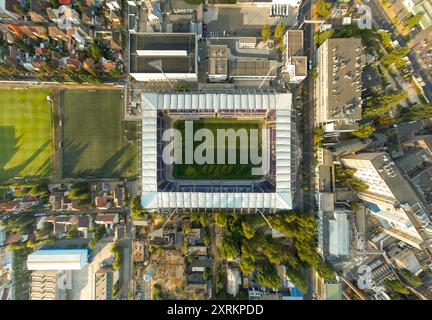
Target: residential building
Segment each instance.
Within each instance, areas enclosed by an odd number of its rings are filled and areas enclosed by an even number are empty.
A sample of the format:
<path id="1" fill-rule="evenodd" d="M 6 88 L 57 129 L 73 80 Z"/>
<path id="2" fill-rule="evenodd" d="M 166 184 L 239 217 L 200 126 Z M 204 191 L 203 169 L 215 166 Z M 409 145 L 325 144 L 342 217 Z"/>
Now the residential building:
<path id="1" fill-rule="evenodd" d="M 18 1 L 16 0 L 0 0 L 0 19 L 8 21 L 9 20 L 19 20 L 19 15 L 13 11 L 13 6 L 18 3 Z"/>
<path id="2" fill-rule="evenodd" d="M 112 227 L 113 226 L 119 223 L 119 215 L 117 214 L 104 214 L 102 215 L 97 215 L 94 220 L 94 223 Z"/>
<path id="3" fill-rule="evenodd" d="M 432 1 L 430 0 L 404 0 L 403 3 L 407 10 L 413 14 L 411 15 L 422 15 L 422 18 L 419 23 L 420 26 L 423 30 L 428 28 L 428 27 L 432 26 Z"/>
<path id="4" fill-rule="evenodd" d="M 172 80 L 197 81 L 197 43 L 196 34 L 192 33 L 135 33 L 130 35 L 130 54 L 129 71 L 131 76 L 138 81 Z"/>
<path id="5" fill-rule="evenodd" d="M 317 99 L 316 122 L 316 126 L 323 126 L 326 133 L 337 134 L 356 130 L 358 126 L 357 121 L 361 120 L 362 116 L 362 101 L 361 96 L 362 84 L 361 75 L 364 62 L 361 39 L 357 38 L 333 38 L 325 41 L 318 49 L 318 74 L 316 82 L 316 93 Z"/>
<path id="6" fill-rule="evenodd" d="M 354 177 L 362 181 L 368 186 L 367 190 L 359 191 L 357 194 L 360 199 L 366 202 L 371 213 L 375 215 L 382 223 L 386 233 L 415 247 L 420 249 L 429 248 L 432 231 L 432 226 L 428 215 L 420 200 L 410 185 L 403 177 L 399 170 L 394 163 L 386 153 L 363 153 L 355 155 L 349 155 L 341 158 L 342 164 L 346 167 L 355 169 Z"/>
<path id="7" fill-rule="evenodd" d="M 305 79 L 307 75 L 308 67 L 308 60 L 306 56 L 304 56 L 303 49 L 304 43 L 303 34 L 303 30 L 288 30 L 284 36 L 284 40 L 286 48 L 284 53 L 283 60 L 284 65 L 281 72 L 287 74 L 287 79 L 289 83 L 299 83 Z"/>

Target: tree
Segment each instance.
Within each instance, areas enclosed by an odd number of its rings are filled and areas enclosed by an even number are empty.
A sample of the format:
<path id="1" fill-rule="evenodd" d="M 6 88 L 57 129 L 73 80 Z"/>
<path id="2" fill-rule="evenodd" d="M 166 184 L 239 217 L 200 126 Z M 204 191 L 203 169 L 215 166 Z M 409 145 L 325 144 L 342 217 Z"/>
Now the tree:
<path id="1" fill-rule="evenodd" d="M 234 241 L 232 239 L 228 238 L 229 239 L 224 239 L 223 244 L 222 242 L 221 253 L 223 258 L 226 259 L 232 259 L 236 258 L 239 254 L 240 253 L 238 247 Z"/>
<path id="2" fill-rule="evenodd" d="M 268 288 L 275 289 L 281 288 L 282 282 L 280 278 L 275 265 L 267 261 L 266 263 L 260 263 L 257 267 L 257 274 L 256 276 L 258 283 Z"/>
<path id="3" fill-rule="evenodd" d="M 265 24 L 262 29 L 261 32 L 262 37 L 264 42 L 266 42 L 269 38 L 271 33 L 270 26 L 269 24 Z"/>
<path id="4" fill-rule="evenodd" d="M 265 245 L 262 249 L 263 254 L 267 257 L 270 262 L 278 265 L 282 263 L 286 258 L 286 253 L 283 247 L 279 244 L 270 240 Z"/>
<path id="5" fill-rule="evenodd" d="M 76 226 L 73 226 L 72 228 L 65 233 L 65 237 L 69 239 L 71 239 L 78 238 L 80 233 L 79 232 Z"/>
<path id="6" fill-rule="evenodd" d="M 69 197 L 73 200 L 82 200 L 82 201 L 90 199 L 89 186 L 87 182 L 79 182 L 81 183 L 76 183 L 72 185 L 69 189 Z"/>
<path id="7" fill-rule="evenodd" d="M 330 18 L 332 14 L 332 4 L 323 0 L 318 0 L 318 2 L 316 4 L 316 12 L 319 18 Z"/>
<path id="8" fill-rule="evenodd" d="M 255 230 L 254 226 L 249 223 L 246 221 L 242 221 L 242 233 L 245 238 L 249 239 L 253 238 L 255 234 Z"/>
<path id="9" fill-rule="evenodd" d="M 423 16 L 423 14 L 415 14 L 417 15 L 412 15 L 406 22 L 406 26 L 410 29 L 416 25 L 422 20 Z"/>
<path id="10" fill-rule="evenodd" d="M 119 246 L 116 242 L 112 247 L 111 252 L 114 256 L 114 260 L 112 266 L 113 269 L 117 271 L 121 264 L 122 253 L 120 245 Z"/>
<path id="11" fill-rule="evenodd" d="M 415 287 L 419 286 L 423 284 L 422 280 L 416 275 L 411 272 L 407 269 L 400 269 L 399 272 L 400 276 L 404 278 L 408 283 L 414 287 Z"/>
<path id="12" fill-rule="evenodd" d="M 361 124 L 357 130 L 352 132 L 352 134 L 360 138 L 364 138 L 368 137 L 375 132 L 375 128 L 372 125 L 368 124 Z"/>
<path id="13" fill-rule="evenodd" d="M 282 38 L 284 36 L 286 28 L 285 24 L 282 22 L 280 22 L 276 27 L 274 31 L 274 37 L 277 38 Z"/>
<path id="14" fill-rule="evenodd" d="M 335 272 L 331 264 L 321 259 L 319 263 L 315 266 L 317 273 L 318 271 L 319 276 L 323 278 L 324 279 L 329 281 L 333 279 L 336 273 Z"/>
<path id="15" fill-rule="evenodd" d="M 255 265 L 253 260 L 249 257 L 243 257 L 243 255 L 240 259 L 239 266 L 241 270 L 244 274 L 248 275 L 252 274 L 255 269 Z"/>
<path id="16" fill-rule="evenodd" d="M 134 220 L 139 220 L 143 218 L 145 214 L 145 210 L 144 212 L 141 202 L 141 199 L 139 195 L 136 195 L 132 200 L 130 205 L 131 215 Z"/>
<path id="17" fill-rule="evenodd" d="M 391 290 L 398 293 L 405 294 L 405 295 L 410 293 L 409 289 L 398 280 L 384 280 L 383 284 L 390 290 Z"/>
<path id="18" fill-rule="evenodd" d="M 225 227 L 227 223 L 227 215 L 224 213 L 215 213 L 214 216 L 216 226 L 221 227 Z"/>
<path id="19" fill-rule="evenodd" d="M 403 108 L 401 112 L 401 116 L 403 120 L 412 121 L 420 120 L 426 118 L 431 118 L 432 116 L 432 104 L 417 104 L 415 105 L 407 108 Z"/>
<path id="20" fill-rule="evenodd" d="M 287 275 L 290 280 L 301 292 L 306 293 L 308 289 L 308 282 L 306 274 L 302 268 L 297 268 L 287 265 L 289 266 L 285 266 L 285 270 Z"/>
<path id="21" fill-rule="evenodd" d="M 50 193 L 49 190 L 48 185 L 45 183 L 41 183 L 43 184 L 37 184 L 32 187 L 29 192 L 30 197 L 31 196 L 40 197 L 48 197 Z"/>

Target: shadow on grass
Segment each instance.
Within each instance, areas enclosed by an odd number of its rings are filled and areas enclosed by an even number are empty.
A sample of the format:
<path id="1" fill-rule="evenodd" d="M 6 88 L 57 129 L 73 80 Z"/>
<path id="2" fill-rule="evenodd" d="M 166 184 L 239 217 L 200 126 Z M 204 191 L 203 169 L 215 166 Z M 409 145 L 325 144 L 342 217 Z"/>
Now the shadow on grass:
<path id="1" fill-rule="evenodd" d="M 0 153 L 0 182 L 6 181 L 15 177 L 20 176 L 20 173 L 35 160 L 50 144 L 50 139 L 44 143 L 29 157 L 24 161 L 18 165 L 6 170 L 5 168 L 7 164 L 19 150 L 18 144 L 21 139 L 22 135 L 16 139 L 15 134 L 15 126 L 0 126 L 0 149 L 2 150 Z M 49 173 L 50 167 L 50 158 L 37 169 L 33 176 L 25 176 L 30 177 L 46 175 Z"/>
<path id="2" fill-rule="evenodd" d="M 76 172 L 78 166 L 82 156 L 84 152 L 88 147 L 89 143 L 79 145 L 81 144 L 74 143 L 69 139 L 65 139 L 63 143 L 63 155 L 62 160 L 63 164 L 63 176 L 66 178 L 82 177 L 82 172 Z"/>

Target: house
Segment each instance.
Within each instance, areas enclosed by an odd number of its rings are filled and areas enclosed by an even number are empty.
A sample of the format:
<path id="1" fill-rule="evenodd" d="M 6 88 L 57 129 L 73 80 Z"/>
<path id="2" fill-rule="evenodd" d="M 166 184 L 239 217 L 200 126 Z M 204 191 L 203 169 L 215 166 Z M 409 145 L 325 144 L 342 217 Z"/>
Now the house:
<path id="1" fill-rule="evenodd" d="M 101 215 L 97 215 L 94 221 L 94 223 L 101 225 L 110 226 L 108 227 L 113 227 L 114 225 L 119 223 L 119 215 L 117 214 L 105 214 Z"/>
<path id="2" fill-rule="evenodd" d="M 0 0 L 0 20 L 11 21 L 15 20 L 19 20 L 19 16 L 18 14 L 14 12 L 13 6 L 19 3 L 19 1 L 17 0 Z"/>
<path id="3" fill-rule="evenodd" d="M 111 207 L 111 203 L 106 196 L 97 196 L 95 199 L 95 205 L 97 209 L 105 210 Z"/>

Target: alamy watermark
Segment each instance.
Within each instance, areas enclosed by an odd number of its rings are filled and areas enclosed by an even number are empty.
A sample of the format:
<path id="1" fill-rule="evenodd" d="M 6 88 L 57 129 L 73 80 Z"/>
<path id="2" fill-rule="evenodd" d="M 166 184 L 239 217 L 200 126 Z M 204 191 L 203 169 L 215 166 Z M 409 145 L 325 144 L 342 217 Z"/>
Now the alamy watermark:
<path id="1" fill-rule="evenodd" d="M 262 176 L 268 174 L 270 167 L 270 129 L 261 129 L 261 155 L 259 155 L 259 129 L 220 129 L 216 129 L 216 136 L 212 130 L 206 128 L 202 128 L 194 131 L 193 125 L 193 121 L 185 121 L 185 127 L 184 132 L 174 128 L 167 129 L 163 132 L 162 141 L 169 142 L 164 147 L 162 153 L 163 162 L 167 165 L 178 164 L 194 164 L 198 165 L 213 164 L 221 165 L 230 164 L 248 164 L 256 166 L 251 168 L 251 175 Z M 237 148 L 237 141 L 239 141 L 239 148 Z M 196 142 L 202 142 L 197 145 Z"/>

